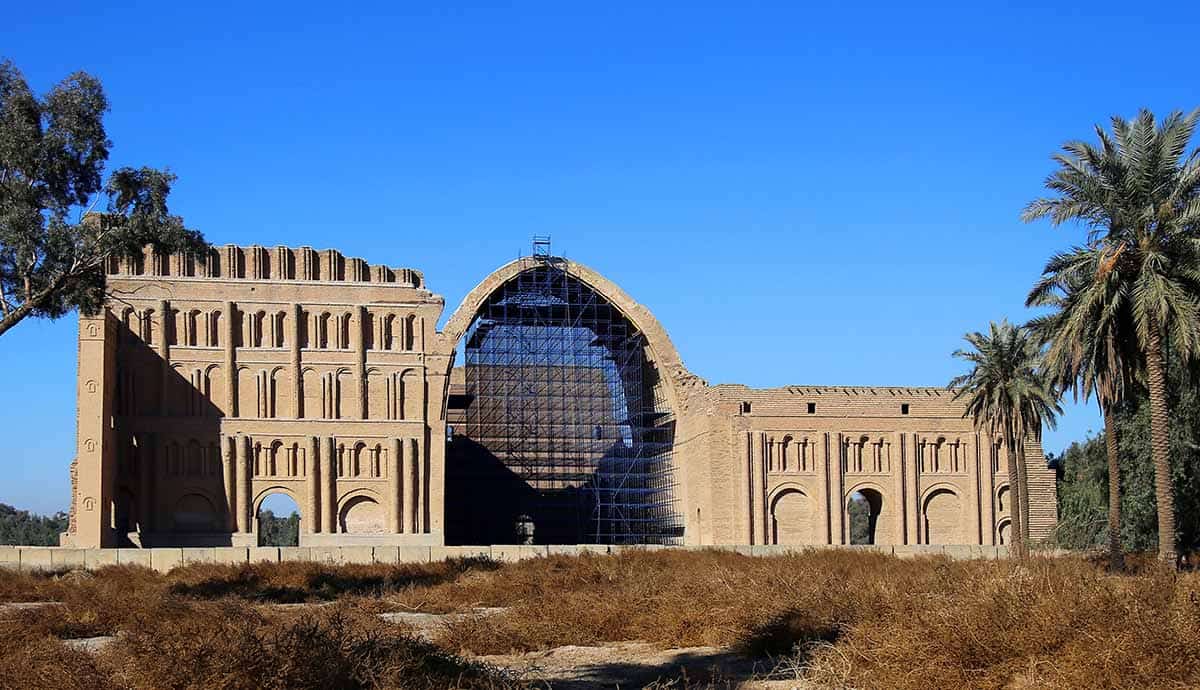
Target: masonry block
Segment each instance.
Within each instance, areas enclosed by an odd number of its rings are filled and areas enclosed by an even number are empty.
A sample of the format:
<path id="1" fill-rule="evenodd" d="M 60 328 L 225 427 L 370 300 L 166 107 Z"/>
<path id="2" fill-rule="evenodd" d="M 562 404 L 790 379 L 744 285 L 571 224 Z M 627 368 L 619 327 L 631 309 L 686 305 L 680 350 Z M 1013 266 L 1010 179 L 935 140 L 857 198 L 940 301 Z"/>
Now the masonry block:
<path id="1" fill-rule="evenodd" d="M 307 548 L 309 552 L 309 560 L 315 562 L 337 564 L 342 562 L 341 547 L 331 546 L 315 546 Z"/>
<path id="2" fill-rule="evenodd" d="M 26 572 L 52 569 L 53 565 L 52 549 L 48 547 L 44 548 L 34 547 L 20 549 L 20 569 Z"/>
<path id="3" fill-rule="evenodd" d="M 427 546 L 398 546 L 398 563 L 427 563 L 431 562 L 431 547 Z"/>
<path id="4" fill-rule="evenodd" d="M 239 566 L 248 563 L 248 553 L 249 549 L 245 547 L 217 547 L 212 549 L 213 562 L 218 564 Z M 185 552 L 185 562 L 187 559 L 186 550 Z"/>
<path id="5" fill-rule="evenodd" d="M 20 549 L 13 547 L 0 547 L 0 568 L 16 570 L 20 570 Z"/>
<path id="6" fill-rule="evenodd" d="M 259 563 L 263 562 L 276 563 L 281 560 L 280 551 L 280 547 L 247 547 L 247 562 L 252 563 Z"/>
<path id="7" fill-rule="evenodd" d="M 152 564 L 151 554 L 151 550 L 147 549 L 127 548 L 121 548 L 116 550 L 118 554 L 118 564 L 123 565 L 139 566 L 146 568 L 150 568 Z"/>
<path id="8" fill-rule="evenodd" d="M 580 547 L 580 545 L 549 545 L 547 548 L 548 555 L 574 556 L 578 556 L 584 553 L 592 553 Z"/>
<path id="9" fill-rule="evenodd" d="M 202 564 L 211 564 L 217 562 L 216 557 L 215 548 L 192 547 L 180 549 L 183 565 Z"/>
<path id="10" fill-rule="evenodd" d="M 91 570 L 109 566 L 114 566 L 119 564 L 119 549 L 84 549 L 85 559 L 85 567 Z"/>
<path id="11" fill-rule="evenodd" d="M 452 559 L 457 558 L 481 558 L 492 559 L 491 547 L 487 546 L 433 546 L 431 549 L 431 560 L 435 561 Z"/>
<path id="12" fill-rule="evenodd" d="M 520 545 L 500 545 L 491 547 L 491 555 L 494 560 L 502 562 L 511 562 L 540 557 L 544 557 L 548 555 L 547 546 Z"/>
<path id="13" fill-rule="evenodd" d="M 373 549 L 373 559 L 375 563 L 394 565 L 400 563 L 399 554 L 399 547 L 395 546 L 375 546 Z"/>
<path id="14" fill-rule="evenodd" d="M 150 555 L 150 567 L 154 570 L 161 573 L 166 573 L 175 568 L 183 565 L 183 549 L 179 548 L 154 548 L 149 549 Z"/>
<path id="15" fill-rule="evenodd" d="M 86 568 L 86 549 L 62 548 L 52 549 L 51 556 L 52 567 L 56 569 L 81 568 Z"/>
<path id="16" fill-rule="evenodd" d="M 981 557 L 981 553 L 974 547 L 966 545 L 944 545 L 941 548 L 944 555 L 954 560 L 971 560 Z"/>
<path id="17" fill-rule="evenodd" d="M 312 561 L 313 557 L 311 553 L 312 547 L 278 547 L 278 557 L 280 562 L 295 561 Z"/>
<path id="18" fill-rule="evenodd" d="M 370 546 L 344 546 L 340 548 L 337 562 L 343 564 L 374 564 L 374 547 Z"/>
<path id="19" fill-rule="evenodd" d="M 613 553 L 610 546 L 602 544 L 579 544 L 574 546 L 577 549 L 579 554 L 589 553 L 595 555 L 608 555 Z"/>

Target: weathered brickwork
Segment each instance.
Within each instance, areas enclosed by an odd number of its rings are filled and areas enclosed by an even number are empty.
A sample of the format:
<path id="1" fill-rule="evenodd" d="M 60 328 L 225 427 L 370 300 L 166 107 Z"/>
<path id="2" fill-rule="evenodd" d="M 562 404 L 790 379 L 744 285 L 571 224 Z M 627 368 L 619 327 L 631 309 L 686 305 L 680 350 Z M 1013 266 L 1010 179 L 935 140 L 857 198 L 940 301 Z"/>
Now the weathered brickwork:
<path id="1" fill-rule="evenodd" d="M 455 350 L 481 304 L 506 281 L 539 265 L 535 259 L 515 260 L 484 279 L 438 332 L 444 299 L 428 290 L 420 271 L 373 266 L 330 250 L 225 246 L 204 257 L 146 255 L 109 265 L 110 299 L 102 315 L 80 318 L 77 457 L 72 469 L 72 519 L 62 544 L 76 547 L 257 546 L 257 509 L 269 494 L 286 493 L 301 507 L 301 546 L 429 547 L 444 544 L 447 423 L 454 424 Z M 847 502 L 857 494 L 871 507 L 873 543 L 889 545 L 996 545 L 1005 541 L 1009 503 L 1003 449 L 962 418 L 962 407 L 940 388 L 801 387 L 753 389 L 738 385 L 709 385 L 687 369 L 655 316 L 606 279 L 583 265 L 565 262 L 566 270 L 608 300 L 646 336 L 646 355 L 660 380 L 656 392 L 673 409 L 676 500 L 686 544 L 804 545 L 847 544 L 851 539 Z M 1046 536 L 1055 524 L 1054 479 L 1037 444 L 1027 447 L 1033 535 Z"/>

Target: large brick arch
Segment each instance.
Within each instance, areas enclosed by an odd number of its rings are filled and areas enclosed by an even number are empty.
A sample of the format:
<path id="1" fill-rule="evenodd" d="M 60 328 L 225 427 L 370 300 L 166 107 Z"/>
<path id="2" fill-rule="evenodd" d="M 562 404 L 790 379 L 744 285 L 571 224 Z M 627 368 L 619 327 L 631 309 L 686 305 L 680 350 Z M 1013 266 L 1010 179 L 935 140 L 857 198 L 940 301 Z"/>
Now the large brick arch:
<path id="1" fill-rule="evenodd" d="M 654 365 L 662 374 L 666 393 L 673 410 L 681 410 L 684 382 L 699 381 L 685 367 L 678 352 L 666 331 L 649 309 L 637 302 L 616 284 L 588 266 L 570 260 L 554 258 L 556 265 L 593 290 L 616 308 L 646 336 L 648 354 Z M 472 289 L 447 321 L 440 334 L 443 352 L 452 353 L 467 330 L 479 309 L 492 294 L 510 280 L 523 273 L 545 265 L 546 258 L 525 257 L 501 266 Z M 446 374 L 454 364 L 452 359 L 447 364 Z"/>

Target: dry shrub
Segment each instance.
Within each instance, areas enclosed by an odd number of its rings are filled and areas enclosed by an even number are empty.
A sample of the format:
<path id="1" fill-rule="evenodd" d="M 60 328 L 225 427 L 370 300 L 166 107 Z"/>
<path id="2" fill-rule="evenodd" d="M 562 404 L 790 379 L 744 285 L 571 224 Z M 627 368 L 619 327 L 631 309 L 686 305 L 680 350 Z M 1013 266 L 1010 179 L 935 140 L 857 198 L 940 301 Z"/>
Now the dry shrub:
<path id="1" fill-rule="evenodd" d="M 10 616 L 26 629 L 61 638 L 76 638 L 111 635 L 138 620 L 151 616 L 159 608 L 166 593 L 161 577 L 148 569 L 132 566 L 110 566 L 93 572 L 73 571 L 62 573 L 24 573 L 25 589 L 20 593 L 28 601 L 56 602 L 56 605 L 20 611 Z"/>
<path id="2" fill-rule="evenodd" d="M 1138 577 L 1113 577 L 1077 559 L 1035 559 L 1025 564 L 1010 562 L 978 564 L 966 571 L 960 583 L 936 597 L 901 600 L 856 621 L 836 645 L 817 650 L 810 664 L 810 678 L 833 685 L 847 684 L 864 687 L 923 688 L 933 687 L 1162 688 L 1195 687 L 1200 683 L 1200 613 L 1196 600 L 1198 576 L 1161 571 Z"/>
<path id="3" fill-rule="evenodd" d="M 501 685 L 508 681 L 420 642 L 373 615 L 387 608 L 433 612 L 465 612 L 481 606 L 508 608 L 504 613 L 447 622 L 437 641 L 445 650 L 492 654 L 640 639 L 665 647 L 730 645 L 749 655 L 793 655 L 782 662 L 819 685 L 873 688 L 1200 687 L 1200 574 L 1166 571 L 1149 559 L 1134 559 L 1131 574 L 1113 575 L 1083 558 L 1036 558 L 1026 561 L 954 561 L 943 558 L 902 559 L 853 550 L 817 550 L 783 557 L 755 558 L 716 551 L 628 551 L 615 556 L 547 557 L 505 565 L 476 561 L 394 566 L 335 566 L 307 563 L 187 567 L 164 576 L 137 568 L 105 568 L 93 574 L 0 575 L 0 599 L 58 601 L 62 605 L 12 613 L 0 626 L 0 683 L 37 687 L 181 687 L 425 687 Z M 72 651 L 53 638 L 117 633 L 122 635 L 97 661 Z M 329 606 L 284 610 L 264 603 L 337 601 Z"/>
<path id="4" fill-rule="evenodd" d="M 334 600 L 347 596 L 378 597 L 412 588 L 422 588 L 452 580 L 466 572 L 499 568 L 499 564 L 486 559 L 453 559 L 434 563 L 336 565 L 308 562 L 258 563 L 237 566 L 225 565 L 192 565 L 173 570 L 168 576 L 171 592 L 182 596 L 206 599 L 233 597 L 256 601 L 279 603 L 293 603 Z"/>
<path id="5" fill-rule="evenodd" d="M 52 688 L 66 690 L 107 690 L 115 687 L 92 654 L 70 648 L 61 640 L 41 634 L 26 632 L 15 626 L 5 624 L 0 626 L 0 690 Z"/>
<path id="6" fill-rule="evenodd" d="M 407 593 L 400 598 L 402 605 L 433 610 L 463 610 L 475 605 L 512 607 L 506 614 L 450 623 L 439 641 L 449 647 L 481 654 L 528 651 L 566 644 L 594 644 L 607 641 L 644 640 L 668 647 L 725 645 L 735 643 L 789 610 L 812 610 L 816 628 L 828 629 L 852 618 L 854 610 L 909 589 L 905 576 L 912 563 L 881 555 L 831 550 L 777 558 L 755 558 L 716 550 L 699 552 L 671 551 L 632 551 L 609 557 L 554 557 L 516 563 L 496 573 L 461 578 L 453 582 Z M 846 579 L 868 575 L 881 584 L 878 591 L 866 597 L 846 591 Z M 827 631 L 813 634 L 822 638 L 832 635 Z M 746 642 L 747 649 L 758 649 L 752 641 Z"/>
<path id="7" fill-rule="evenodd" d="M 413 637 L 367 613 L 342 604 L 307 611 L 269 612 L 243 603 L 228 601 L 213 603 L 189 603 L 187 616 L 172 616 L 166 621 L 152 621 L 126 634 L 103 655 L 117 671 L 117 679 L 122 685 L 138 688 L 443 688 L 447 687 L 480 688 L 506 687 L 513 684 L 487 668 L 467 663 Z"/>

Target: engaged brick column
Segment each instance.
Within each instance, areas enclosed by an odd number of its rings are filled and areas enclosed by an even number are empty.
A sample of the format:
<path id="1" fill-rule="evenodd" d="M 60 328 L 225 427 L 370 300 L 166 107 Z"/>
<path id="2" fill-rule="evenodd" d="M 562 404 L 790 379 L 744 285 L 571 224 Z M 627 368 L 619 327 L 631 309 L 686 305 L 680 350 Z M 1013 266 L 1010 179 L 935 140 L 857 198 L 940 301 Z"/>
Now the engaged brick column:
<path id="1" fill-rule="evenodd" d="M 242 411 L 237 410 L 238 378 L 236 366 L 235 341 L 237 331 L 235 325 L 236 310 L 233 301 L 225 301 L 224 308 L 225 331 L 223 341 L 224 366 L 226 373 L 226 387 L 225 414 L 230 417 L 241 416 Z"/>
<path id="2" fill-rule="evenodd" d="M 908 544 L 920 544 L 918 525 L 920 508 L 919 501 L 918 483 L 920 459 L 920 440 L 919 435 L 914 433 L 911 437 L 912 442 L 910 460 L 906 465 L 906 473 L 905 482 L 907 489 L 907 499 L 904 505 L 905 512 L 908 517 L 907 523 Z"/>
<path id="3" fill-rule="evenodd" d="M 237 482 L 235 468 L 236 464 L 235 449 L 236 437 L 231 437 L 226 434 L 222 433 L 220 437 L 220 446 L 222 459 L 223 485 L 226 501 L 227 527 L 231 532 L 239 532 L 239 524 L 237 518 Z"/>
<path id="4" fill-rule="evenodd" d="M 324 521 L 325 532 L 329 534 L 336 533 L 337 512 L 336 495 L 337 470 L 335 457 L 336 453 L 336 443 L 334 437 L 326 437 L 325 442 L 325 451 L 321 460 L 322 505 L 321 510 Z"/>
<path id="5" fill-rule="evenodd" d="M 358 419 L 367 419 L 368 415 L 366 357 L 367 359 L 366 340 L 366 333 L 368 314 L 366 308 L 360 305 L 355 308 L 354 312 L 352 330 L 353 345 L 356 353 L 354 370 L 356 399 L 355 412 Z"/>
<path id="6" fill-rule="evenodd" d="M 896 519 L 895 526 L 894 543 L 902 545 L 906 543 L 907 511 L 903 508 L 906 503 L 904 487 L 904 472 L 903 433 L 896 432 L 891 435 L 890 444 L 892 451 L 889 457 L 890 467 L 894 480 L 893 489 L 895 493 L 895 499 L 896 506 L 891 510 Z"/>
<path id="7" fill-rule="evenodd" d="M 983 435 L 987 446 L 986 452 L 982 452 L 982 458 L 986 492 L 983 504 L 986 525 L 984 529 L 985 533 L 983 543 L 987 545 L 997 545 L 996 528 L 997 515 L 995 497 L 995 477 L 992 464 L 992 454 L 995 450 L 995 440 L 989 435 Z"/>
<path id="8" fill-rule="evenodd" d="M 139 460 L 138 465 L 139 472 L 138 513 L 139 522 L 138 529 L 143 535 L 153 531 L 154 521 L 154 502 L 151 498 L 154 494 L 154 468 L 156 460 L 156 446 L 154 434 L 142 434 L 137 436 Z"/>
<path id="9" fill-rule="evenodd" d="M 159 415 L 168 415 L 169 392 L 173 387 L 171 379 L 174 374 L 170 364 L 169 334 L 173 328 L 173 321 L 170 302 L 163 299 L 160 303 L 158 352 L 161 362 L 160 408 Z"/>
<path id="10" fill-rule="evenodd" d="M 314 436 L 309 439 L 307 452 L 308 456 L 305 468 L 307 475 L 308 503 L 306 510 L 307 514 L 305 520 L 308 534 L 320 533 L 322 526 L 320 507 L 320 481 L 321 473 L 319 469 L 319 439 Z"/>
<path id="11" fill-rule="evenodd" d="M 967 465 L 968 480 L 966 501 L 970 511 L 967 526 L 969 532 L 967 541 L 971 544 L 984 544 L 980 529 L 981 525 L 980 515 L 981 511 L 979 473 L 979 466 L 977 454 L 977 443 L 972 442 L 973 437 L 965 437 L 961 439 L 964 458 Z"/>
<path id="12" fill-rule="evenodd" d="M 392 438 L 391 455 L 387 466 L 388 484 L 388 501 L 389 531 L 394 534 L 402 533 L 403 494 L 401 489 L 403 440 L 399 438 Z"/>
<path id="13" fill-rule="evenodd" d="M 831 494 L 831 513 L 834 520 L 833 544 L 847 544 L 845 520 L 847 510 L 844 493 L 843 456 L 845 445 L 843 434 L 839 432 L 836 436 L 836 451 L 832 459 L 834 465 L 831 477 L 833 479 Z"/>
<path id="14" fill-rule="evenodd" d="M 831 538 L 830 463 L 830 436 L 827 432 L 820 436 L 820 442 L 818 450 L 820 454 L 818 469 L 818 509 L 820 524 L 820 532 L 819 537 L 816 541 L 823 544 L 832 544 Z"/>
<path id="15" fill-rule="evenodd" d="M 236 531 L 240 533 L 247 533 L 251 531 L 249 510 L 250 496 L 249 498 L 250 483 L 247 447 L 250 438 L 239 434 L 235 440 L 235 491 L 236 495 L 235 522 Z"/>
<path id="16" fill-rule="evenodd" d="M 291 402 L 291 412 L 293 418 L 298 419 L 302 417 L 302 361 L 301 342 L 303 311 L 300 304 L 292 304 L 290 310 L 292 314 L 292 326 L 290 334 L 291 347 L 290 357 L 293 398 Z M 310 516 L 310 529 L 316 525 Z"/>
<path id="17" fill-rule="evenodd" d="M 762 509 L 762 501 L 760 487 L 763 456 L 763 439 L 761 434 L 753 431 L 750 435 L 750 467 L 749 471 L 750 485 L 750 544 L 765 544 L 764 536 L 761 532 L 759 515 Z"/>
<path id="18" fill-rule="evenodd" d="M 410 472 L 406 475 L 409 480 L 409 486 L 406 492 L 410 497 L 410 516 L 409 527 L 411 533 L 421 533 L 421 505 L 422 497 L 421 484 L 422 480 L 420 450 L 416 439 L 408 439 L 409 453 L 407 457 Z"/>

